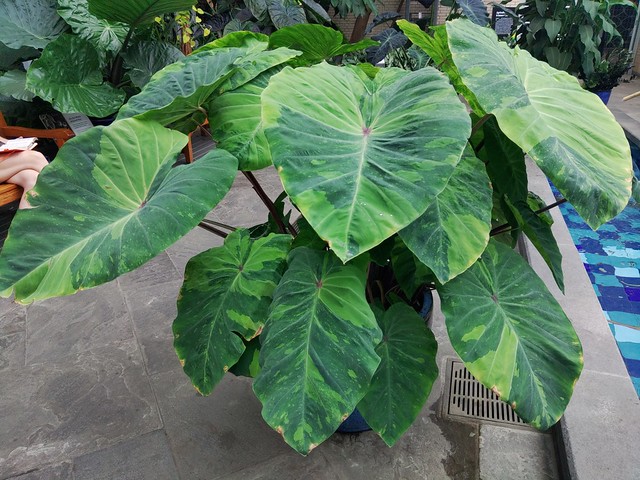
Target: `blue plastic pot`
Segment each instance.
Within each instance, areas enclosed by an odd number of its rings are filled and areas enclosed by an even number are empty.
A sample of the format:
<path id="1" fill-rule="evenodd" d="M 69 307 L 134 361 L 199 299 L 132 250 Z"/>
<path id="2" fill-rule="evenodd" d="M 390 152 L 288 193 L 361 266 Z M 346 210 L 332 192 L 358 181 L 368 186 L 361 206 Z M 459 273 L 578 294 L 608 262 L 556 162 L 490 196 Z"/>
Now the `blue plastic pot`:
<path id="1" fill-rule="evenodd" d="M 594 93 L 602 100 L 605 105 L 607 105 L 611 95 L 612 91 L 613 90 L 606 90 L 602 91 L 596 91 L 592 92 Z"/>

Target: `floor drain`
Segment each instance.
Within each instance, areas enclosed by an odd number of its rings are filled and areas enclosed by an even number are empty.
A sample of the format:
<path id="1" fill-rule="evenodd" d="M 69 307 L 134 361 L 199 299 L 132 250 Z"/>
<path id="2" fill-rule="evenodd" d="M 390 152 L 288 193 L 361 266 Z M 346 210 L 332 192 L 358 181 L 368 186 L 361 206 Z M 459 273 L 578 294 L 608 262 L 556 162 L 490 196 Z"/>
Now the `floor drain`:
<path id="1" fill-rule="evenodd" d="M 469 419 L 476 419 L 493 423 L 516 425 L 526 427 L 527 425 L 508 404 L 500 400 L 493 392 L 477 381 L 460 361 L 452 360 L 449 367 L 448 400 L 444 411 L 447 416 L 462 417 Z"/>

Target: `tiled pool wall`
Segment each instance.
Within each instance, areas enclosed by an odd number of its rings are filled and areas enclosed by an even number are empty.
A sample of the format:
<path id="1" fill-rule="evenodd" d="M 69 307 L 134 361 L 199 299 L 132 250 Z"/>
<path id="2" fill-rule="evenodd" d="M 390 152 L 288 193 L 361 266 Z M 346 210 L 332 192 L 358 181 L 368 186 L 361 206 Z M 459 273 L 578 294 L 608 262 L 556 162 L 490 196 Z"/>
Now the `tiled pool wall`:
<path id="1" fill-rule="evenodd" d="M 625 210 L 614 219 L 601 227 L 595 232 L 588 227 L 570 204 L 566 203 L 560 206 L 563 215 L 573 240 L 579 252 L 594 289 L 618 346 L 636 391 L 640 398 L 640 205 L 631 200 Z M 640 179 L 640 148 L 631 142 L 635 176 Z M 552 185 L 555 196 L 560 196 Z"/>

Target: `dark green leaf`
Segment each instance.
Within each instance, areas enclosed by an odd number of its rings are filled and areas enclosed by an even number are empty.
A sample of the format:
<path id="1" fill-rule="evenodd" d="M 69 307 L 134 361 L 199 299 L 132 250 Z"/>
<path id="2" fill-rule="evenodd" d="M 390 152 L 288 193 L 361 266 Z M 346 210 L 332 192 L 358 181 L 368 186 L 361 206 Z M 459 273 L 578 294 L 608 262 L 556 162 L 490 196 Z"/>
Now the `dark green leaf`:
<path id="1" fill-rule="evenodd" d="M 278 29 L 288 26 L 307 22 L 304 10 L 301 5 L 294 0 L 266 0 L 269 15 L 275 27 Z"/>
<path id="2" fill-rule="evenodd" d="M 262 346 L 260 354 L 261 370 L 254 383 L 254 391 L 263 405 L 262 415 L 269 425 L 281 434 L 288 444 L 305 455 L 334 432 L 342 421 L 350 414 L 364 395 L 380 360 L 374 349 L 382 337 L 374 316 L 365 299 L 364 290 L 366 271 L 364 262 L 355 261 L 345 266 L 332 252 L 320 252 L 303 247 L 292 250 L 288 261 L 289 266 L 276 290 L 268 320 L 261 336 Z"/>
<path id="3" fill-rule="evenodd" d="M 445 283 L 471 266 L 480 256 L 488 243 L 491 222 L 492 194 L 489 178 L 482 163 L 475 156 L 468 146 L 443 191 L 438 194 L 435 199 L 422 216 L 400 231 L 400 236 L 421 262 L 433 272 L 441 283 Z"/>
<path id="4" fill-rule="evenodd" d="M 153 23 L 155 17 L 160 17 L 165 14 L 177 12 L 189 9 L 196 3 L 196 0 L 88 0 L 89 10 L 96 17 L 105 19 L 114 22 L 120 22 L 134 26 L 147 23 Z"/>
<path id="5" fill-rule="evenodd" d="M 136 86 L 141 89 L 147 84 L 152 76 L 158 71 L 170 64 L 182 59 L 184 56 L 180 50 L 170 44 L 156 41 L 141 41 L 136 43 L 125 51 L 122 56 L 125 68 L 132 83 Z"/>
<path id="6" fill-rule="evenodd" d="M 436 359 L 437 343 L 433 334 L 427 327 L 424 320 L 410 307 L 403 303 L 395 303 L 386 312 L 375 307 L 374 312 L 383 334 L 383 340 L 376 348 L 376 353 L 380 356 L 381 360 L 367 393 L 358 405 L 358 409 L 372 429 L 380 435 L 387 445 L 392 446 L 412 424 L 417 417 L 427 399 L 438 374 Z"/>
<path id="7" fill-rule="evenodd" d="M 178 314 L 173 324 L 174 346 L 184 370 L 198 391 L 204 395 L 208 395 L 230 367 L 238 361 L 245 349 L 242 339 L 249 340 L 258 335 L 265 321 L 273 292 L 279 282 L 291 241 L 290 235 L 272 235 L 252 241 L 247 230 L 237 230 L 226 238 L 223 246 L 211 249 L 192 258 L 186 266 L 185 279 L 178 302 Z"/>
<path id="8" fill-rule="evenodd" d="M 50 43 L 43 51 L 41 57 L 32 63 L 27 73 L 27 88 L 40 97 L 50 102 L 56 110 L 65 113 L 80 112 L 92 117 L 105 117 L 117 111 L 125 99 L 125 91 L 115 88 L 111 84 L 104 82 L 99 55 L 93 46 L 87 41 L 77 36 L 65 34 Z"/>
<path id="9" fill-rule="evenodd" d="M 15 291 L 16 300 L 24 302 L 69 294 L 104 283 L 138 267 L 161 252 L 195 227 L 229 190 L 236 174 L 237 160 L 224 150 L 214 150 L 193 164 L 172 168 L 178 154 L 187 142 L 187 137 L 153 123 L 131 119 L 115 122 L 108 127 L 94 127 L 67 142 L 53 163 L 43 169 L 30 199 L 32 209 L 20 211 L 13 220 L 9 234 L 0 256 L 0 289 L 5 296 Z"/>

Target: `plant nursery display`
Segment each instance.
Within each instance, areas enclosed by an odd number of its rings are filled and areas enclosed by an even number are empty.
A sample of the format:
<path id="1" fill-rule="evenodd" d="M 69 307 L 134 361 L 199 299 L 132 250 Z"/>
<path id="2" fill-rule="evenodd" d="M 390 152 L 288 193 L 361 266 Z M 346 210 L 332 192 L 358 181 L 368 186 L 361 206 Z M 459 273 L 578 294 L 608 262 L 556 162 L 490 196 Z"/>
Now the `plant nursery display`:
<path id="1" fill-rule="evenodd" d="M 458 18 L 428 34 L 406 21 L 398 22 L 405 35 L 431 58 L 431 65 L 414 71 L 361 65 L 339 66 L 334 58 L 351 48 L 337 31 L 309 23 L 285 28 L 270 36 L 238 31 L 208 44 L 155 74 L 144 88 L 121 108 L 113 125 L 95 127 L 67 142 L 51 165 L 44 169 L 29 199 L 34 208 L 17 213 L 0 256 L 0 293 L 23 303 L 77 292 L 109 281 L 144 264 L 197 226 L 227 194 L 239 170 L 248 178 L 270 211 L 268 219 L 250 229 L 203 220 L 225 239 L 223 245 L 194 256 L 187 265 L 173 328 L 175 350 L 186 374 L 200 394 L 209 395 L 227 372 L 254 377 L 253 390 L 262 404 L 262 418 L 296 450 L 305 455 L 330 436 L 355 408 L 388 445 L 393 445 L 417 418 L 437 377 L 436 340 L 418 312 L 426 290 L 437 290 L 450 342 L 471 373 L 536 428 L 547 429 L 561 418 L 583 366 L 583 351 L 572 324 L 540 278 L 512 247 L 522 232 L 542 254 L 560 289 L 564 289 L 560 253 L 540 199 L 528 192 L 525 154 L 536 163 L 593 229 L 625 208 L 633 186 L 629 143 L 608 109 L 573 77 L 497 40 L 494 31 Z M 174 165 L 189 133 L 207 118 L 218 146 L 190 165 Z M 266 196 L 252 172 L 274 167 L 285 193 L 275 200 Z"/>

